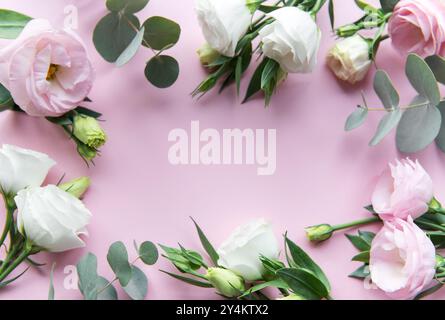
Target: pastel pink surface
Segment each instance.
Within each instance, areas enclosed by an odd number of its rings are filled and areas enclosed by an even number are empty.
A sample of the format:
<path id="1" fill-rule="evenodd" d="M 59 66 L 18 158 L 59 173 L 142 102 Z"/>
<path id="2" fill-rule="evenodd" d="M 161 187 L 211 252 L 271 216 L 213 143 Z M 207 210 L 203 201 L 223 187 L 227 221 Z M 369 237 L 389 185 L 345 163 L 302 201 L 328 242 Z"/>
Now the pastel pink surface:
<path id="1" fill-rule="evenodd" d="M 78 0 L 74 2 L 79 11 L 79 33 L 86 43 L 98 76 L 90 96 L 95 109 L 104 113 L 109 140 L 95 166 L 88 169 L 77 155 L 73 145 L 59 128 L 45 121 L 10 112 L 0 114 L 0 143 L 9 143 L 46 152 L 59 163 L 47 180 L 55 183 L 64 172 L 70 178 L 88 174 L 94 182 L 84 201 L 94 215 L 86 248 L 58 255 L 41 254 L 37 259 L 48 264 L 38 271 L 32 270 L 11 286 L 0 292 L 0 299 L 47 299 L 50 265 L 56 261 L 55 281 L 56 299 L 80 299 L 78 291 L 64 289 L 64 266 L 74 265 L 85 252 L 91 251 L 99 257 L 99 272 L 111 279 L 112 274 L 106 262 L 106 252 L 112 241 L 123 240 L 131 250 L 133 240 L 140 242 L 146 240 L 173 246 L 178 242 L 187 247 L 201 250 L 200 244 L 189 216 L 196 218 L 216 246 L 222 242 L 236 226 L 258 217 L 264 217 L 273 223 L 278 237 L 288 230 L 289 236 L 305 248 L 324 269 L 331 280 L 333 289 L 332 296 L 338 299 L 380 299 L 385 297 L 378 291 L 364 289 L 363 283 L 346 276 L 360 265 L 349 260 L 356 252 L 341 233 L 321 246 L 310 246 L 304 236 L 304 226 L 326 222 L 339 223 L 367 216 L 362 206 L 369 204 L 376 179 L 388 162 L 404 156 L 397 152 L 392 135 L 376 148 L 366 146 L 373 134 L 380 115 L 372 115 L 363 128 L 351 133 L 345 133 L 343 128 L 346 117 L 360 101 L 360 90 L 366 91 L 370 105 L 379 103 L 372 90 L 372 75 L 363 84 L 352 87 L 338 83 L 324 64 L 324 56 L 334 41 L 325 9 L 319 17 L 323 35 L 318 67 L 312 75 L 291 75 L 273 99 L 271 108 L 265 110 L 261 97 L 241 106 L 232 87 L 222 94 L 211 93 L 198 101 L 191 98 L 190 93 L 205 75 L 194 52 L 204 42 L 194 15 L 193 0 L 152 0 L 147 8 L 137 15 L 142 19 L 154 15 L 162 15 L 178 21 L 182 27 L 182 36 L 179 43 L 170 53 L 179 59 L 181 74 L 176 85 L 166 90 L 158 90 L 149 85 L 144 78 L 143 68 L 151 53 L 142 48 L 133 61 L 119 69 L 104 61 L 95 50 L 91 39 L 95 24 L 107 12 L 102 1 Z M 257 176 L 254 166 L 171 166 L 167 157 L 169 146 L 167 135 L 175 127 L 189 130 L 191 120 L 199 120 L 202 128 L 230 128 L 277 129 L 277 170 L 274 176 Z M 147 299 L 218 299 L 217 295 L 210 290 L 185 285 L 160 273 L 157 269 L 174 270 L 165 260 L 154 267 L 142 267 L 149 277 L 149 291 Z M 60 28 L 63 24 L 65 7 L 73 2 L 66 0 L 17 1 L 4 0 L 1 7 L 20 11 L 34 17 L 46 18 Z M 404 61 L 388 42 L 379 51 L 378 66 L 387 70 L 400 90 L 404 103 L 408 103 L 414 93 L 404 75 Z M 418 158 L 435 182 L 435 193 L 439 199 L 445 199 L 445 156 L 434 145 L 411 158 Z M 351 21 L 360 15 L 351 2 L 336 6 L 337 24 Z M 433 298 L 445 298 L 444 292 Z"/>

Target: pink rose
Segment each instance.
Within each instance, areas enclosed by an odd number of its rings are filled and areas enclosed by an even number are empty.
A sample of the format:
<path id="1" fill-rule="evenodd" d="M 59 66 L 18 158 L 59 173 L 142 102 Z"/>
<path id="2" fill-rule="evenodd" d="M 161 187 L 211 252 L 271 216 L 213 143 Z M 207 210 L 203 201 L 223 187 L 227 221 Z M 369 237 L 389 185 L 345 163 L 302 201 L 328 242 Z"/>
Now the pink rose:
<path id="1" fill-rule="evenodd" d="M 433 184 L 432 180 L 428 174 L 419 163 L 418 161 L 414 162 L 408 159 L 399 162 L 398 160 L 395 166 L 390 164 L 388 169 L 383 172 L 377 184 L 372 196 L 372 202 L 373 208 L 380 216 L 384 220 L 389 220 L 395 218 L 406 219 L 409 215 L 415 219 L 425 214 L 428 210 L 429 204 L 433 198 Z"/>
<path id="2" fill-rule="evenodd" d="M 423 56 L 427 56 L 437 54 L 443 56 L 445 55 L 445 0 L 401 0 L 396 6 L 392 16 L 389 21 L 389 32 L 392 42 L 396 49 L 403 53 L 416 53 Z"/>
<path id="3" fill-rule="evenodd" d="M 29 22 L 18 38 L 14 40 L 7 46 L 0 50 L 0 83 L 9 90 L 16 104 L 28 114 L 32 116 L 60 116 L 78 106 L 90 92 L 94 78 L 94 73 L 85 48 L 81 40 L 70 30 L 62 31 L 55 30 L 48 21 L 41 19 L 36 19 Z"/>
<path id="4" fill-rule="evenodd" d="M 429 286 L 435 275 L 435 248 L 432 242 L 420 228 L 414 224 L 413 220 L 410 216 L 407 221 L 397 219 L 392 222 L 385 222 L 384 226 L 374 239 L 371 246 L 370 259 L 370 268 L 371 278 L 374 284 L 392 298 L 401 300 L 412 299 Z"/>

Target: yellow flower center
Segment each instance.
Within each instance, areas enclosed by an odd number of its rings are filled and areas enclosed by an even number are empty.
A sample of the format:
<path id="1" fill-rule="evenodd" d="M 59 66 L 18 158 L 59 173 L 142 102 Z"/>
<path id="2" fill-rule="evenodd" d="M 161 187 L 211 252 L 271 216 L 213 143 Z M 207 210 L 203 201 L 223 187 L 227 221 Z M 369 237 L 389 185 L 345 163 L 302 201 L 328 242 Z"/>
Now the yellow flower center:
<path id="1" fill-rule="evenodd" d="M 59 67 L 58 65 L 52 64 L 51 64 L 48 70 L 48 71 L 47 75 L 46 80 L 49 81 L 54 79 L 57 71 L 58 71 Z"/>

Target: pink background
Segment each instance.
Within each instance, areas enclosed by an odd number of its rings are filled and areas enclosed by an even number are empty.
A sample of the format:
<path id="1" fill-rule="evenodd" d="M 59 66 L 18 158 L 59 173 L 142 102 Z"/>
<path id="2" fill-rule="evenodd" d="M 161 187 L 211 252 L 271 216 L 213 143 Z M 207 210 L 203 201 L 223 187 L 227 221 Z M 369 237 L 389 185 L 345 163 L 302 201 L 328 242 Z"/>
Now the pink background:
<path id="1" fill-rule="evenodd" d="M 388 162 L 404 156 L 397 152 L 392 135 L 376 148 L 367 147 L 381 115 L 373 114 L 364 127 L 352 133 L 344 133 L 343 128 L 346 117 L 360 101 L 360 90 L 366 91 L 370 105 L 379 103 L 372 90 L 372 75 L 362 85 L 347 86 L 336 81 L 324 64 L 324 56 L 334 41 L 325 8 L 319 16 L 323 37 L 318 67 L 312 75 L 291 75 L 273 100 L 271 108 L 265 110 L 261 97 L 241 106 L 232 87 L 220 96 L 213 92 L 196 102 L 189 94 L 205 75 L 194 52 L 204 42 L 195 17 L 192 0 L 152 0 L 144 11 L 137 14 L 141 20 L 153 15 L 163 15 L 180 22 L 183 36 L 177 46 L 169 52 L 177 58 L 181 66 L 179 81 L 171 89 L 159 90 L 147 84 L 143 72 L 144 65 L 151 55 L 147 49 L 141 49 L 134 60 L 120 70 L 104 61 L 96 52 L 91 40 L 94 26 L 106 12 L 103 1 L 81 0 L 72 1 L 64 0 L 3 0 L 2 7 L 20 11 L 34 17 L 47 18 L 60 28 L 63 24 L 65 6 L 74 3 L 79 9 L 79 32 L 87 45 L 97 72 L 97 80 L 90 96 L 93 108 L 104 113 L 106 129 L 109 139 L 94 167 L 88 169 L 77 155 L 74 147 L 62 130 L 45 121 L 10 112 L 0 114 L 0 142 L 35 149 L 47 153 L 59 163 L 47 179 L 54 184 L 64 172 L 70 178 L 88 174 L 94 182 L 84 201 L 93 214 L 87 248 L 57 255 L 42 254 L 36 259 L 49 264 L 39 270 L 31 270 L 22 278 L 0 293 L 0 299 L 47 299 L 50 265 L 56 261 L 55 287 L 57 299 L 81 299 L 77 290 L 67 290 L 63 288 L 64 266 L 74 264 L 88 250 L 99 257 L 99 272 L 109 278 L 113 275 L 106 262 L 106 250 L 113 241 L 122 240 L 128 245 L 130 256 L 135 257 L 131 242 L 148 240 L 172 246 L 179 242 L 186 247 L 202 250 L 189 216 L 194 216 L 217 247 L 236 226 L 262 216 L 272 221 L 278 238 L 288 229 L 290 237 L 306 249 L 328 274 L 333 287 L 332 296 L 338 299 L 380 299 L 385 297 L 376 290 L 365 290 L 362 283 L 346 276 L 360 265 L 349 261 L 356 251 L 341 233 L 324 245 L 312 246 L 305 240 L 303 227 L 324 222 L 339 223 L 367 216 L 362 206 L 368 204 L 375 179 Z M 202 128 L 230 128 L 277 129 L 277 170 L 274 176 L 256 176 L 256 166 L 172 166 L 168 161 L 168 133 L 175 128 L 189 129 L 191 120 L 199 120 Z M 213 291 L 185 285 L 160 273 L 158 269 L 174 270 L 164 258 L 154 268 L 140 265 L 149 277 L 149 291 L 147 299 L 217 299 Z M 379 53 L 378 66 L 387 70 L 400 90 L 403 102 L 407 103 L 414 94 L 403 73 L 404 60 L 394 51 L 389 43 L 385 43 Z M 433 177 L 437 196 L 445 201 L 445 156 L 434 145 L 412 158 L 418 158 Z M 352 1 L 344 1 L 336 7 L 337 24 L 354 20 L 359 14 Z M 433 297 L 445 298 L 445 293 Z"/>

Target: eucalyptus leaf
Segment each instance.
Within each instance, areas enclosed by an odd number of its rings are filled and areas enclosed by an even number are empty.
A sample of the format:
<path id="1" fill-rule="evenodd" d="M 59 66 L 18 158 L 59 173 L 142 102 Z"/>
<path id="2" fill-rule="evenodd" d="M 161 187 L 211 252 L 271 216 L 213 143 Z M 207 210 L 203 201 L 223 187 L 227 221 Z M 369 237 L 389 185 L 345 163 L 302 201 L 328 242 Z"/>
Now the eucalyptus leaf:
<path id="1" fill-rule="evenodd" d="M 145 75 L 148 81 L 158 88 L 165 88 L 169 87 L 175 83 L 179 75 L 179 65 L 177 61 L 173 57 L 165 55 L 160 55 L 152 58 L 147 64 L 145 71 Z"/>
<path id="2" fill-rule="evenodd" d="M 387 110 L 391 110 L 395 109 L 399 107 L 400 98 L 398 93 L 394 87 L 387 73 L 382 70 L 377 70 L 374 80 L 374 89 L 376 93 L 379 97 L 382 103 Z"/>
<path id="3" fill-rule="evenodd" d="M 406 65 L 406 74 L 411 84 L 421 97 L 426 98 L 432 105 L 437 106 L 440 102 L 440 93 L 438 85 L 434 74 L 426 62 L 419 56 L 415 54 L 409 54 Z"/>
<path id="4" fill-rule="evenodd" d="M 365 121 L 368 115 L 368 109 L 360 106 L 358 106 L 358 108 L 354 110 L 354 111 L 347 119 L 345 126 L 345 131 L 350 131 L 355 129 L 361 126 Z"/>
<path id="5" fill-rule="evenodd" d="M 159 255 L 157 248 L 153 243 L 149 241 L 144 241 L 140 246 L 138 250 L 138 253 L 141 259 L 145 264 L 149 265 L 153 265 L 157 262 Z"/>
<path id="6" fill-rule="evenodd" d="M 55 298 L 54 280 L 54 274 L 55 264 L 54 262 L 51 268 L 50 275 L 50 283 L 48 295 L 48 300 L 54 300 Z"/>
<path id="7" fill-rule="evenodd" d="M 77 265 L 77 272 L 79 280 L 78 285 L 79 289 L 86 300 L 97 300 L 97 294 L 96 285 L 98 276 L 97 271 L 97 259 L 95 255 L 91 253 L 89 253 L 80 259 Z"/>
<path id="8" fill-rule="evenodd" d="M 278 271 L 277 274 L 295 293 L 303 297 L 308 300 L 319 300 L 325 298 L 329 296 L 329 292 L 321 280 L 314 275 L 313 273 L 306 269 L 294 268 L 286 268 Z"/>
<path id="9" fill-rule="evenodd" d="M 121 67 L 129 62 L 136 54 L 140 47 L 141 46 L 145 30 L 143 26 L 136 34 L 134 38 L 129 45 L 122 53 L 118 58 L 115 63 L 117 67 Z"/>
<path id="10" fill-rule="evenodd" d="M 435 76 L 437 81 L 443 84 L 445 84 L 445 60 L 443 57 L 436 55 L 428 57 L 425 60 L 433 72 Z"/>
<path id="11" fill-rule="evenodd" d="M 166 18 L 158 16 L 153 16 L 146 20 L 143 25 L 145 28 L 144 41 L 143 46 L 149 46 L 155 50 L 162 50 L 166 48 L 170 47 L 176 44 L 180 38 L 181 30 L 180 26 L 175 22 Z"/>
<path id="12" fill-rule="evenodd" d="M 133 15 L 122 15 L 115 12 L 111 12 L 100 20 L 98 24 L 97 24 L 93 33 L 93 41 L 97 51 L 108 62 L 114 63 L 130 45 L 135 37 L 140 27 L 140 23 L 137 17 Z"/>
<path id="13" fill-rule="evenodd" d="M 440 150 L 444 152 L 445 154 L 445 121 L 442 121 L 441 124 L 440 130 L 438 135 L 436 138 L 436 143 Z M 438 108 L 441 114 L 442 119 L 445 119 L 445 101 L 439 104 Z"/>
<path id="14" fill-rule="evenodd" d="M 107 260 L 111 268 L 120 282 L 121 286 L 126 286 L 130 280 L 132 275 L 132 269 L 128 260 L 128 254 L 125 245 L 120 241 L 112 244 L 109 249 L 107 256 Z"/>
<path id="15" fill-rule="evenodd" d="M 134 266 L 132 268 L 132 275 L 130 280 L 126 286 L 123 286 L 124 291 L 129 295 L 132 300 L 142 300 L 146 297 L 147 293 L 148 285 L 148 281 L 146 276 L 143 271 L 141 271 L 138 267 Z"/>
<path id="16" fill-rule="evenodd" d="M 111 11 L 115 12 L 119 12 L 121 11 L 125 13 L 135 13 L 140 11 L 145 8 L 149 1 L 150 0 L 107 0 L 106 3 L 107 8 Z"/>
<path id="17" fill-rule="evenodd" d="M 390 112 L 385 115 L 381 120 L 378 126 L 377 131 L 373 138 L 372 139 L 369 144 L 371 146 L 375 146 L 381 142 L 391 131 L 393 129 L 398 125 L 401 119 L 403 114 L 400 108 L 395 110 Z"/>
<path id="18" fill-rule="evenodd" d="M 0 9 L 0 38 L 7 39 L 13 39 L 17 38 L 27 24 L 32 18 L 23 14 L 10 10 Z"/>
<path id="19" fill-rule="evenodd" d="M 98 277 L 96 282 L 97 294 L 97 300 L 118 300 L 118 297 L 117 292 L 115 288 L 106 278 L 99 276 Z"/>
<path id="20" fill-rule="evenodd" d="M 421 96 L 415 98 L 411 105 L 418 106 L 405 110 L 397 128 L 396 140 L 398 149 L 402 152 L 408 153 L 412 153 L 420 151 L 427 147 L 438 136 L 441 126 L 442 118 L 441 113 L 435 105 L 430 104 Z M 419 106 L 423 104 L 426 106 Z"/>

